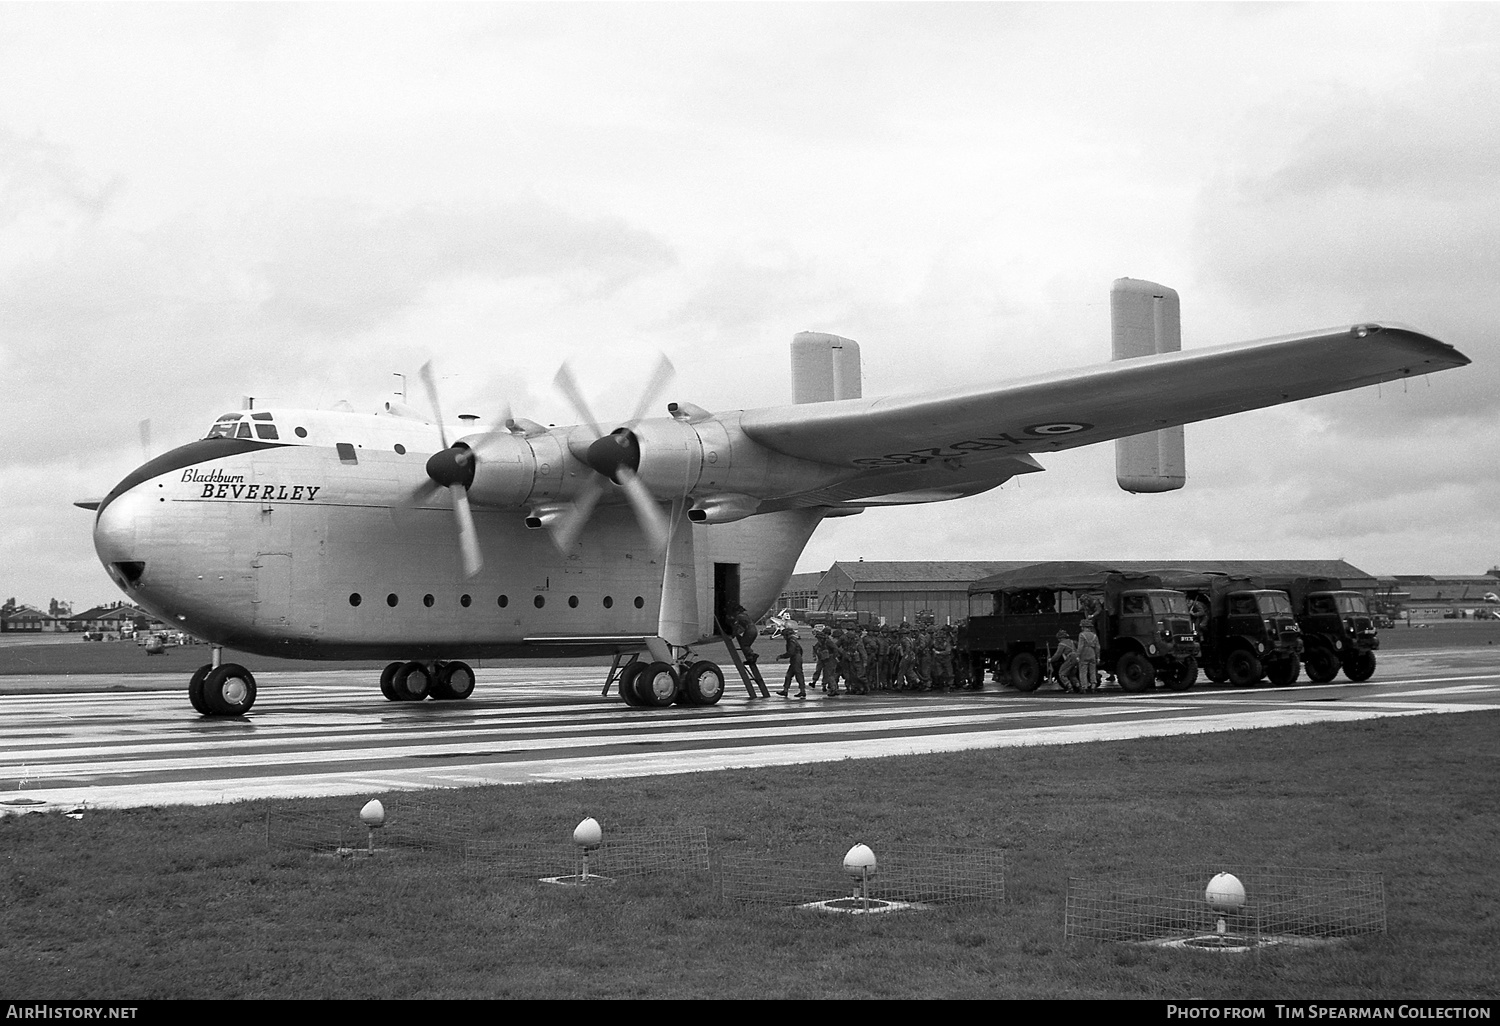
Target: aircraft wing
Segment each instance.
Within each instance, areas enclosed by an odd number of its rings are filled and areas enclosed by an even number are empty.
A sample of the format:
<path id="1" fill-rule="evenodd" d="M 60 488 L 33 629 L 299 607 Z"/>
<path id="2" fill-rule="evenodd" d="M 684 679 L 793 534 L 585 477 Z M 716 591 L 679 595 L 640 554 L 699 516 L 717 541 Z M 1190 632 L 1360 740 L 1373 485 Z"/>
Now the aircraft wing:
<path id="1" fill-rule="evenodd" d="M 1045 374 L 990 387 L 966 387 L 916 395 L 832 401 L 745 411 L 739 425 L 754 442 L 789 456 L 868 470 L 840 486 L 834 500 L 911 491 L 913 499 L 891 494 L 888 501 L 925 501 L 914 496 L 922 489 L 949 487 L 971 495 L 1026 470 L 1024 454 L 1067 449 L 1391 380 L 1467 365 L 1471 361 L 1451 346 L 1416 331 L 1395 325 L 1364 324 L 1298 335 L 1120 360 L 1091 367 Z"/>

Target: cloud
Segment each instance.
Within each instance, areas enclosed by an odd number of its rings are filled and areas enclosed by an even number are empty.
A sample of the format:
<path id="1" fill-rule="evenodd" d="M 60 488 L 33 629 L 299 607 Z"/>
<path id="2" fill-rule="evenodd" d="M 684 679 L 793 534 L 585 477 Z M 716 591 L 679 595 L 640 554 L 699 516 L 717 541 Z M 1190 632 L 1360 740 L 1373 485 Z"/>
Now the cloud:
<path id="1" fill-rule="evenodd" d="M 69 457 L 115 441 L 135 449 L 135 422 L 145 416 L 164 418 L 158 437 L 185 440 L 173 414 L 186 411 L 205 424 L 215 409 L 237 407 L 240 393 L 305 397 L 312 382 L 333 390 L 357 381 L 368 390 L 371 364 L 405 366 L 407 351 L 433 353 L 432 298 L 451 299 L 443 290 L 513 281 L 549 282 L 555 303 L 590 302 L 671 266 L 675 257 L 664 241 L 615 217 L 577 217 L 540 201 L 429 205 L 391 211 L 345 201 L 303 199 L 228 216 L 186 212 L 147 228 L 126 228 L 110 220 L 108 190 L 89 187 L 60 147 L 0 146 L 0 209 L 37 225 L 27 252 L 0 271 L 0 304 L 7 310 L 0 337 L 6 372 L 0 391 L 0 425 L 10 442 L 0 454 L 0 466 Z"/>

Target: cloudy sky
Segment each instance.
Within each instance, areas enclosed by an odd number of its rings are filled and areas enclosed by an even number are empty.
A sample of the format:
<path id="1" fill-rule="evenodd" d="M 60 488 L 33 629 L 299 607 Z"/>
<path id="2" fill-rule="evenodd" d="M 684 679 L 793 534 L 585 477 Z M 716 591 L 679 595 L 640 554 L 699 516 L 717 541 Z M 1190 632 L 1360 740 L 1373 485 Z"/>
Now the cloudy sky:
<path id="1" fill-rule="evenodd" d="M 1116 276 L 1156 279 L 1181 292 L 1186 348 L 1373 319 L 1404 321 L 1461 348 L 1472 368 L 1188 427 L 1188 488 L 1166 496 L 1128 496 L 1114 486 L 1112 446 L 1042 457 L 1048 472 L 962 502 L 865 513 L 820 528 L 798 569 L 823 569 L 836 559 L 1341 557 L 1372 573 L 1480 573 L 1500 560 L 1500 372 L 1500 7 L 1486 4 L 478 4 L 2 4 L 0 9 L 0 595 L 43 606 L 55 595 L 82 606 L 118 597 L 92 552 L 90 515 L 70 502 L 100 496 L 142 459 L 141 420 L 150 419 L 152 453 L 192 440 L 243 399 L 376 410 L 428 358 L 437 363 L 448 410 L 493 415 L 503 403 L 544 424 L 572 420 L 551 376 L 569 358 L 603 418 L 627 414 L 659 351 L 678 368 L 669 398 L 723 411 L 790 401 L 788 341 L 800 329 L 835 331 L 862 343 L 866 396 L 1079 366 L 1109 358 L 1108 289 Z"/>

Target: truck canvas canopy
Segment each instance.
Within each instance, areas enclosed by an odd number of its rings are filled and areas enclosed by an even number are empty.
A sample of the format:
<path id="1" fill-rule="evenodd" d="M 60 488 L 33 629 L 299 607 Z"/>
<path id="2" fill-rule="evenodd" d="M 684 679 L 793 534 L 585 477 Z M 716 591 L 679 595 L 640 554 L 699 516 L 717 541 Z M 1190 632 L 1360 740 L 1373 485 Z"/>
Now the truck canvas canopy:
<path id="1" fill-rule="evenodd" d="M 1054 561 L 1039 563 L 1001 572 L 971 584 L 968 590 L 970 595 L 1028 590 L 1073 591 L 1102 591 L 1111 579 L 1127 588 L 1153 589 L 1163 587 L 1160 579 L 1154 575 L 1120 571 L 1105 565 L 1082 561 Z"/>

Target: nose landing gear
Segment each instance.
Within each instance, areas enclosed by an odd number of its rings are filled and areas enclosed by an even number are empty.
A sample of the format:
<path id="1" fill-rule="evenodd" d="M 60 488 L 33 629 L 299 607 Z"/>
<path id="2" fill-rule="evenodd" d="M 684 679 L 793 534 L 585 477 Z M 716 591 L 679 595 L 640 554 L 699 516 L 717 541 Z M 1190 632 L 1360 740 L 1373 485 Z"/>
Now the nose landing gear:
<path id="1" fill-rule="evenodd" d="M 255 702 L 257 691 L 255 679 L 249 670 L 238 664 L 220 662 L 220 649 L 214 649 L 214 661 L 199 668 L 191 677 L 188 688 L 189 700 L 195 710 L 206 716 L 241 716 L 248 712 Z"/>

